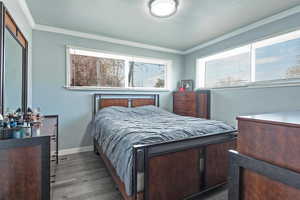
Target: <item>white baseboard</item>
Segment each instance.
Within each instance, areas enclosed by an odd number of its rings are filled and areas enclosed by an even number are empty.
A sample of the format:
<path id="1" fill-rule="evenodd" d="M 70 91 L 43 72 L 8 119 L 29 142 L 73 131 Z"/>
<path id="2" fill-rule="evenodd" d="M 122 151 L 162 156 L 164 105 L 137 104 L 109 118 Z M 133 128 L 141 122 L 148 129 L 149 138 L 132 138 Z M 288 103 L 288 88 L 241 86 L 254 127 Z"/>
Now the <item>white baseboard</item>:
<path id="1" fill-rule="evenodd" d="M 86 152 L 93 151 L 93 146 L 86 146 L 82 147 L 74 148 L 59 150 L 59 156 L 67 155 L 72 154 L 83 152 Z"/>

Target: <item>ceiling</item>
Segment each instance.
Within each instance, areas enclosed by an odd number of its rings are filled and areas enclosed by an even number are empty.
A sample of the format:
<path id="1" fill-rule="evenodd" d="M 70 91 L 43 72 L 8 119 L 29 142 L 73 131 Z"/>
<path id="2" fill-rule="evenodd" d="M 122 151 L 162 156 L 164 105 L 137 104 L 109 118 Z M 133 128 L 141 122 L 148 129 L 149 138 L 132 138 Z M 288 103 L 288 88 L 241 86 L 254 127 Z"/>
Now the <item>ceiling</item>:
<path id="1" fill-rule="evenodd" d="M 149 14 L 147 7 L 148 0 L 26 0 L 29 8 L 36 24 L 45 25 L 109 37 L 163 47 L 183 51 L 218 37 L 242 27 L 300 4 L 300 0 L 179 0 L 179 11 L 173 16 L 166 19 L 155 18 Z"/>

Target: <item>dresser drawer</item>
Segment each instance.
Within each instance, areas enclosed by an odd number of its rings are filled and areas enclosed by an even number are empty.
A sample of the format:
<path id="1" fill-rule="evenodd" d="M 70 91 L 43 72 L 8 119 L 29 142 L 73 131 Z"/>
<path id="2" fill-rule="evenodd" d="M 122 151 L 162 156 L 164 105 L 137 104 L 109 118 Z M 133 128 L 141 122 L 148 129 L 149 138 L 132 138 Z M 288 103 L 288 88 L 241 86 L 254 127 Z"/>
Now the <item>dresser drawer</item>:
<path id="1" fill-rule="evenodd" d="M 192 102 L 185 104 L 175 103 L 174 106 L 174 113 L 175 111 L 180 112 L 196 112 L 196 104 Z"/>
<path id="2" fill-rule="evenodd" d="M 188 100 L 195 101 L 196 95 L 195 93 L 194 93 L 178 92 L 174 94 L 174 98 L 179 101 L 184 101 Z"/>
<path id="3" fill-rule="evenodd" d="M 197 114 L 196 109 L 193 108 L 195 107 L 190 105 L 185 107 L 181 106 L 179 107 L 175 106 L 173 111 L 175 114 L 187 116 L 195 116 L 196 118 Z"/>
<path id="4" fill-rule="evenodd" d="M 58 134 L 58 130 L 59 116 L 57 115 L 45 115 L 43 121 L 42 127 L 41 128 L 41 132 L 42 134 L 50 136 L 50 145 L 51 157 L 51 161 L 55 161 L 54 163 L 58 164 L 58 153 L 57 155 L 58 149 L 58 141 L 59 137 Z"/>
<path id="5" fill-rule="evenodd" d="M 197 117 L 197 113 L 195 112 L 182 111 L 180 112 L 174 112 L 175 114 L 183 116 Z"/>
<path id="6" fill-rule="evenodd" d="M 55 141 L 51 141 L 50 144 L 50 151 L 52 152 L 53 151 L 57 151 L 56 146 L 57 148 L 57 143 Z"/>

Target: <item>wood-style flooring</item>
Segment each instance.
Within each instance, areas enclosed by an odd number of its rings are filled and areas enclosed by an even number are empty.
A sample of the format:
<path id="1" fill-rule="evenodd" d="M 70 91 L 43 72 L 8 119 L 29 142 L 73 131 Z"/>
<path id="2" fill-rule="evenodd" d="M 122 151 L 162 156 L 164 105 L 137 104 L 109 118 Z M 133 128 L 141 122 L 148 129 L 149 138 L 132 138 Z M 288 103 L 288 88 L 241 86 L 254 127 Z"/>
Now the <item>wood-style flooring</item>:
<path id="1" fill-rule="evenodd" d="M 100 158 L 92 152 L 84 152 L 86 153 L 81 153 L 64 156 L 60 157 L 59 164 L 56 169 L 56 177 L 52 179 L 56 182 L 52 183 L 51 190 L 51 199 L 54 200 L 123 200 L 120 194 L 117 190 L 115 185 L 113 181 Z M 206 200 L 227 200 L 227 193 L 224 189 L 201 199 Z"/>

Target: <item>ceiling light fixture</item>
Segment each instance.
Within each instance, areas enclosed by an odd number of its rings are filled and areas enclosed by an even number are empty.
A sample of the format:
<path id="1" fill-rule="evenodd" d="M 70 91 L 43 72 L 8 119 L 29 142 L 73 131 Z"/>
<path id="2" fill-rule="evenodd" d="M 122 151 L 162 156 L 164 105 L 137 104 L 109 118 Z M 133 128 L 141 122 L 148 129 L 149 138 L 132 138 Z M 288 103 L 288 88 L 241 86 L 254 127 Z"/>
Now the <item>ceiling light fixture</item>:
<path id="1" fill-rule="evenodd" d="M 156 17 L 160 17 L 164 18 L 169 17 L 175 14 L 178 8 L 178 1 L 176 0 L 150 0 L 149 4 L 149 8 L 151 15 L 152 15 Z"/>

